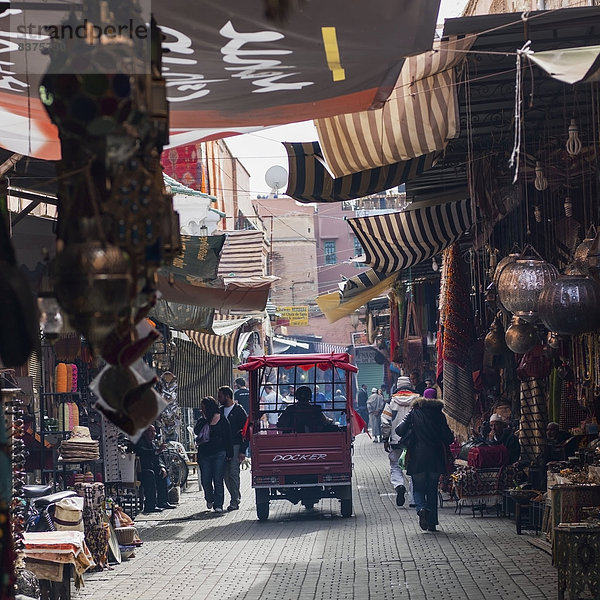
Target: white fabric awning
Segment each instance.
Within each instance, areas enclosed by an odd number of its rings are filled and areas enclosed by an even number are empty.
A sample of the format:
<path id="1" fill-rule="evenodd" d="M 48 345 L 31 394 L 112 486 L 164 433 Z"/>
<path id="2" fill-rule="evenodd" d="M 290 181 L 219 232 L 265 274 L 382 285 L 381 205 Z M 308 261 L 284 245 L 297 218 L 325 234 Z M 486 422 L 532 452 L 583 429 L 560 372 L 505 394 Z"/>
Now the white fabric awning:
<path id="1" fill-rule="evenodd" d="M 600 80 L 600 46 L 581 47 L 561 49 L 537 52 L 531 51 L 525 54 L 529 60 L 537 65 L 545 71 L 552 77 L 560 81 L 570 84 L 581 82 L 595 82 Z"/>

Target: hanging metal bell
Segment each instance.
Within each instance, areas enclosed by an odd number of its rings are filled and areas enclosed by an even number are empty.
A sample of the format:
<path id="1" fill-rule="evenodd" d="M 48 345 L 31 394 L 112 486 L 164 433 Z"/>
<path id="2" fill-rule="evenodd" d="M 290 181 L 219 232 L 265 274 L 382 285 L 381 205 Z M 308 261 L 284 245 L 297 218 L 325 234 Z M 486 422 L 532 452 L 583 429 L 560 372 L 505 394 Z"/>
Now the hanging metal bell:
<path id="1" fill-rule="evenodd" d="M 551 264 L 535 256 L 523 256 L 506 266 L 500 274 L 497 285 L 499 298 L 502 306 L 515 315 L 527 321 L 532 322 L 538 318 L 538 298 L 545 285 L 558 277 L 558 270 Z"/>
<path id="2" fill-rule="evenodd" d="M 540 320 L 550 331 L 566 335 L 574 335 L 594 331 L 600 328 L 600 311 L 598 307 L 600 303 L 600 283 L 578 272 L 571 269 L 555 280 L 546 284 L 539 297 L 538 307 Z"/>
<path id="3" fill-rule="evenodd" d="M 511 351 L 517 354 L 524 354 L 530 350 L 540 342 L 534 327 L 528 322 L 516 316 L 513 316 L 510 324 L 506 331 L 505 336 L 506 344 Z"/>

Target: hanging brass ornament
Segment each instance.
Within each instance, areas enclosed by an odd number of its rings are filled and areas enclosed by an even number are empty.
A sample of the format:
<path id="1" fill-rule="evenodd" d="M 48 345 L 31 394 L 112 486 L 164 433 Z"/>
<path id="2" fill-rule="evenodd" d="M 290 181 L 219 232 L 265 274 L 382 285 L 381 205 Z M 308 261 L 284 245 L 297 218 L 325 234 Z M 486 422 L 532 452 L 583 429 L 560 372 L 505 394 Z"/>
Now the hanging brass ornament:
<path id="1" fill-rule="evenodd" d="M 491 355 L 496 356 L 502 355 L 506 352 L 507 348 L 505 341 L 503 328 L 497 316 L 490 326 L 489 331 L 485 337 L 484 342 L 485 351 Z"/>
<path id="2" fill-rule="evenodd" d="M 539 297 L 538 308 L 540 320 L 550 331 L 565 335 L 575 335 L 594 331 L 600 328 L 600 283 L 584 275 L 576 269 L 571 268 L 554 280 L 545 285 Z"/>
<path id="3" fill-rule="evenodd" d="M 497 286 L 499 298 L 502 306 L 515 315 L 527 321 L 534 322 L 538 317 L 538 301 L 540 293 L 546 284 L 558 277 L 558 270 L 551 264 L 536 256 L 522 256 L 505 267 L 499 276 Z"/>
<path id="4" fill-rule="evenodd" d="M 505 336 L 506 344 L 511 351 L 517 354 L 524 354 L 530 350 L 540 342 L 534 327 L 528 322 L 516 316 L 513 316 L 510 324 L 506 331 Z"/>

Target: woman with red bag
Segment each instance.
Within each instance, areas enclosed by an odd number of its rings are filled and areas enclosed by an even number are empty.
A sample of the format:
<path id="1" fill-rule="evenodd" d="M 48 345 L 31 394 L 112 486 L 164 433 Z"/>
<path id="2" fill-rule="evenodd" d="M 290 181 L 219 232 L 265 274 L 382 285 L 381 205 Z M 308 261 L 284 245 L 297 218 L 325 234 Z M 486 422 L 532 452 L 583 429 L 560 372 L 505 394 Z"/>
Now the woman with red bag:
<path id="1" fill-rule="evenodd" d="M 450 429 L 442 411 L 443 402 L 435 398 L 435 389 L 424 390 L 424 396 L 414 400 L 410 411 L 395 430 L 401 439 L 399 443 L 406 442 L 407 451 L 405 461 L 407 473 L 412 476 L 414 501 L 421 529 L 435 532 L 438 524 L 438 483 L 440 475 L 446 472 L 446 449 L 454 439 L 454 434 Z"/>

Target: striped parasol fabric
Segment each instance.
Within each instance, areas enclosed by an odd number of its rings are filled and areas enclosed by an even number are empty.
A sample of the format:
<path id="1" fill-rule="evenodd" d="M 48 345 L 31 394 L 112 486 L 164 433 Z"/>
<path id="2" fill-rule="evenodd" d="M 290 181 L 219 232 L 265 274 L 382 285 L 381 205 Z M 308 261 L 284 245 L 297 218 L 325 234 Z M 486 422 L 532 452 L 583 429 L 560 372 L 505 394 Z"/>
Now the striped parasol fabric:
<path id="1" fill-rule="evenodd" d="M 398 212 L 346 219 L 348 223 L 359 240 L 365 252 L 365 264 L 383 275 L 390 274 L 417 264 L 436 255 L 455 241 L 473 225 L 474 219 L 472 204 L 470 198 L 460 201 L 409 209 Z"/>
<path id="2" fill-rule="evenodd" d="M 394 89 L 382 108 L 315 120 L 320 144 L 330 171 L 335 178 L 376 168 L 444 149 L 448 141 L 459 134 L 458 104 L 455 69 L 464 59 L 465 54 L 475 41 L 476 35 L 465 39 L 453 39 L 435 42 L 432 50 L 406 59 Z"/>
<path id="3" fill-rule="evenodd" d="M 390 189 L 408 181 L 432 167 L 436 153 L 430 153 L 417 158 L 355 173 L 334 179 L 327 170 L 319 142 L 308 142 L 306 143 L 283 143 L 288 155 L 289 176 L 286 194 L 301 202 L 332 202 L 356 199 Z"/>
<path id="4" fill-rule="evenodd" d="M 263 249 L 264 241 L 264 235 L 262 231 L 254 230 L 237 230 L 233 231 L 227 231 L 227 236 L 223 248 L 219 265 L 218 272 L 219 277 L 226 278 L 236 278 L 259 277 L 264 275 Z"/>
<path id="5" fill-rule="evenodd" d="M 237 356 L 237 349 L 239 330 L 239 329 L 230 334 L 222 336 L 194 331 L 189 330 L 183 331 L 196 345 L 209 354 L 214 356 L 233 357 Z"/>

